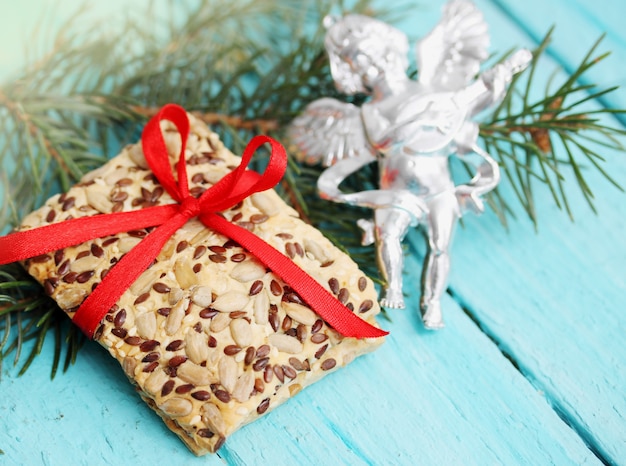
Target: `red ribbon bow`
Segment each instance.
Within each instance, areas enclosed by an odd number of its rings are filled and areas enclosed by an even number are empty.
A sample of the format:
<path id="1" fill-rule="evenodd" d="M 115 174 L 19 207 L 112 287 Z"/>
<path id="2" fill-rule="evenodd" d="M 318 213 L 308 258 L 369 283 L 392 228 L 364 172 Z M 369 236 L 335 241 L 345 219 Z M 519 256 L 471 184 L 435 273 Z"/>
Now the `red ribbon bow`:
<path id="1" fill-rule="evenodd" d="M 73 321 L 91 339 L 103 317 L 122 295 L 155 259 L 168 239 L 191 218 L 197 217 L 205 226 L 232 239 L 249 251 L 293 288 L 313 310 L 338 332 L 345 336 L 359 338 L 384 336 L 388 333 L 371 325 L 358 317 L 286 256 L 249 231 L 224 219 L 218 213 L 235 205 L 252 194 L 272 188 L 280 181 L 286 169 L 287 157 L 283 147 L 277 141 L 265 136 L 255 136 L 244 150 L 241 164 L 197 198 L 190 196 L 184 155 L 189 129 L 189 122 L 185 110 L 179 106 L 168 103 L 147 124 L 142 135 L 142 144 L 146 160 L 161 184 L 177 203 L 168 205 L 151 207 L 136 211 L 105 214 L 73 219 L 25 231 L 16 232 L 0 238 L 0 264 L 23 260 L 98 238 L 121 232 L 156 226 L 154 230 L 147 235 L 112 268 L 76 311 Z M 160 120 L 169 120 L 177 127 L 182 141 L 177 168 L 177 182 L 172 174 L 167 150 L 160 128 Z M 271 144 L 271 153 L 268 165 L 263 174 L 246 169 L 256 150 L 265 143 Z"/>

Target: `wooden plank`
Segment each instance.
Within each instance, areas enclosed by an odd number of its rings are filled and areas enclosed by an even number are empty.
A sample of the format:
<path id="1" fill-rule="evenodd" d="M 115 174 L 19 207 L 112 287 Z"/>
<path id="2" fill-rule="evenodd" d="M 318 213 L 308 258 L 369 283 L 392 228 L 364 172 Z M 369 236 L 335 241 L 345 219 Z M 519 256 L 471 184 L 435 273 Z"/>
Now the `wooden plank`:
<path id="1" fill-rule="evenodd" d="M 623 363 L 626 358 L 626 349 L 621 344 L 626 324 L 622 311 L 626 290 L 624 267 L 626 260 L 626 243 L 623 239 L 626 215 L 624 196 L 599 176 L 592 174 L 589 178 L 595 193 L 599 216 L 594 215 L 587 209 L 581 196 L 572 187 L 574 180 L 568 176 L 568 196 L 572 201 L 577 221 L 573 223 L 552 205 L 548 191 L 537 186 L 538 198 L 547 200 L 539 203 L 539 232 L 535 233 L 529 222 L 522 220 L 513 224 L 509 233 L 505 232 L 493 215 L 479 219 L 468 217 L 454 244 L 451 290 L 457 300 L 477 319 L 481 326 L 516 363 L 533 384 L 546 393 L 548 400 L 565 419 L 605 461 L 616 463 L 626 456 L 626 398 L 626 380 Z M 512 23 L 491 20 L 494 41 L 510 37 L 516 22 L 532 22 L 533 5 L 508 2 L 519 12 L 527 12 Z M 607 154 L 610 160 L 606 167 L 615 179 L 623 181 L 626 177 L 626 165 L 623 154 Z M 569 10 L 560 9 L 560 15 L 548 14 L 551 19 L 569 25 Z M 479 1 L 488 17 L 502 14 Z M 560 39 L 560 43 L 581 43 L 579 38 Z M 413 236 L 412 241 L 423 251 L 421 238 Z M 561 48 L 556 48 L 554 54 L 561 54 Z M 585 29 L 579 24 L 577 30 Z"/>
<path id="2" fill-rule="evenodd" d="M 592 215 L 573 226 L 547 206 L 540 210 L 542 225 L 539 236 L 523 221 L 507 235 L 492 217 L 468 220 L 466 229 L 459 232 L 453 253 L 452 291 L 502 349 L 519 363 L 524 377 L 451 299 L 445 300 L 448 329 L 432 334 L 421 329 L 415 311 L 393 312 L 393 324 L 382 323 L 393 332 L 383 348 L 313 386 L 279 409 L 235 434 L 217 456 L 196 460 L 205 464 L 319 464 L 330 459 L 337 464 L 600 464 L 581 438 L 559 418 L 552 405 L 563 412 L 569 423 L 580 417 L 578 432 L 604 436 L 603 422 L 613 429 L 623 412 L 618 395 L 623 392 L 623 350 L 617 348 L 624 325 L 617 312 L 592 319 L 591 329 L 579 325 L 589 319 L 587 308 L 614 303 L 610 280 L 623 287 L 623 248 L 593 247 L 594 261 L 586 261 L 584 235 L 614 242 L 625 226 L 614 218 L 607 224 L 592 224 Z M 15 379 L 16 369 L 6 368 L 0 391 L 0 431 L 11 433 L 0 440 L 8 464 L 112 464 L 120 458 L 141 464 L 194 462 L 193 458 L 136 395 L 113 361 L 95 344 L 82 351 L 77 366 L 51 383 L 47 378 L 52 349 L 50 342 L 30 373 Z M 501 50 L 523 42 L 524 35 L 498 11 L 483 2 L 494 33 L 494 49 Z M 440 0 L 407 13 L 402 27 L 416 37 L 430 28 L 439 16 Z M 588 298 L 582 290 L 571 294 L 562 290 L 563 285 L 587 286 L 589 270 L 606 270 L 606 275 L 590 281 L 597 290 Z M 618 426 L 616 435 L 606 437 L 605 458 L 619 458 L 623 429 Z M 412 249 L 407 266 L 406 284 L 417 284 L 419 273 L 418 253 Z M 583 224 L 583 231 L 570 235 L 568 248 L 555 250 L 555 233 L 575 231 Z M 613 191 L 600 192 L 602 218 L 615 207 Z M 476 245 L 492 244 L 498 257 L 486 259 Z M 408 306 L 416 309 L 418 293 L 412 293 Z M 601 236 L 602 225 L 617 229 Z M 560 301 L 575 311 L 560 312 Z M 579 344 L 584 340 L 591 354 Z M 555 227 L 543 226 L 546 219 Z M 614 403 L 618 415 L 610 412 Z"/>
<path id="3" fill-rule="evenodd" d="M 313 465 L 328 461 L 338 464 L 600 464 L 577 435 L 562 422 L 543 397 L 509 362 L 452 300 L 446 298 L 449 327 L 445 332 L 434 333 L 423 330 L 415 312 L 395 312 L 392 323 L 383 323 L 393 334 L 380 350 L 357 360 L 350 366 L 327 377 L 260 420 L 245 427 L 230 438 L 218 455 L 198 459 L 197 464 L 232 464 Z M 0 402 L 0 431 L 11 433 L 0 441 L 9 464 L 110 464 L 123 458 L 125 463 L 158 464 L 166 456 L 171 464 L 193 463 L 194 459 L 133 391 L 119 368 L 97 344 L 89 344 L 80 355 L 77 365 L 51 382 L 47 379 L 52 347 L 48 343 L 45 354 L 24 377 L 15 378 L 15 369 L 4 374 Z M 419 269 L 419 263 L 410 256 L 407 265 L 410 270 Z M 409 299 L 409 307 L 417 306 L 417 293 Z"/>

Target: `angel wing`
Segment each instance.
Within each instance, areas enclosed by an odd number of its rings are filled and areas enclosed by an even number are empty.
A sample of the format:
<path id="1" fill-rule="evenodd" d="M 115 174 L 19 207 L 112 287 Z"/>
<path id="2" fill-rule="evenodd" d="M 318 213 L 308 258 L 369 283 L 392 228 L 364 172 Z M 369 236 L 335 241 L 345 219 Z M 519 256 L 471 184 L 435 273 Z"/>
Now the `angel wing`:
<path id="1" fill-rule="evenodd" d="M 442 18 L 432 31 L 418 42 L 416 48 L 418 56 L 419 72 L 418 81 L 435 91 L 454 91 L 463 88 L 475 77 L 479 70 L 481 62 L 488 57 L 489 38 L 487 25 L 482 14 L 471 1 L 464 0 L 452 0 L 446 4 Z"/>
<path id="2" fill-rule="evenodd" d="M 329 166 L 340 160 L 367 154 L 374 155 L 375 151 L 367 139 L 362 121 L 359 107 L 330 98 L 321 98 L 308 105 L 302 114 L 293 120 L 288 129 L 288 138 L 290 142 L 290 148 L 295 154 L 297 159 L 311 165 L 321 163 L 325 166 Z"/>

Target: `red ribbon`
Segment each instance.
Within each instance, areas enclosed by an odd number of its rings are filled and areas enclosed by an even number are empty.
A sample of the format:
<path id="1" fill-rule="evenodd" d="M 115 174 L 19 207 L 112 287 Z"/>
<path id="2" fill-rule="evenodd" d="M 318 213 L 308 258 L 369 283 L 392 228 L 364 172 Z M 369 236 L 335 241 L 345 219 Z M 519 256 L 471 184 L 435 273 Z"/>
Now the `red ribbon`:
<path id="1" fill-rule="evenodd" d="M 142 135 L 142 144 L 146 160 L 163 187 L 177 203 L 168 205 L 151 207 L 135 211 L 104 214 L 74 219 L 0 237 L 0 264 L 15 262 L 75 245 L 100 237 L 142 228 L 157 226 L 116 264 L 76 311 L 73 321 L 91 339 L 103 318 L 122 295 L 155 259 L 168 239 L 189 220 L 196 217 L 207 227 L 232 239 L 249 251 L 281 278 L 321 317 L 338 332 L 345 336 L 360 338 L 385 336 L 387 332 L 373 326 L 358 317 L 286 256 L 249 231 L 224 219 L 218 213 L 235 205 L 252 194 L 272 188 L 280 181 L 286 169 L 287 157 L 283 147 L 277 141 L 265 136 L 255 136 L 244 150 L 240 165 L 197 198 L 190 196 L 184 155 L 189 129 L 189 122 L 185 110 L 179 106 L 168 103 L 147 124 Z M 177 127 L 182 141 L 177 168 L 177 182 L 171 170 L 166 146 L 160 128 L 161 120 L 169 120 Z M 269 162 L 262 175 L 246 168 L 256 150 L 266 142 L 272 147 Z"/>

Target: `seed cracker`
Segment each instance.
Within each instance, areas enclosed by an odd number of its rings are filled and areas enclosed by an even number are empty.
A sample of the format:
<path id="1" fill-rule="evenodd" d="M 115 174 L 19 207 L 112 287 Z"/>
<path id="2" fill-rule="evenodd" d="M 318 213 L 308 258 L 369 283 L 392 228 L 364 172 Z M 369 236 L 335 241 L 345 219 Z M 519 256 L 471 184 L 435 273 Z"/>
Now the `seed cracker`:
<path id="1" fill-rule="evenodd" d="M 284 282 L 233 241 L 210 230 L 194 218 L 173 235 L 154 262 L 123 295 L 102 321 L 94 337 L 119 363 L 144 400 L 197 456 L 216 451 L 234 431 L 280 405 L 316 380 L 379 346 L 384 340 L 344 338 L 325 323 Z M 349 257 L 331 244 L 318 230 L 300 220 L 296 211 L 284 203 L 274 190 L 253 195 L 223 214 L 227 219 L 250 230 L 290 258 L 361 317 L 375 325 L 375 315 L 380 312 L 374 286 Z M 88 174 L 66 193 L 51 197 L 43 207 L 24 218 L 21 229 L 29 229 L 70 219 L 104 213 L 135 210 L 174 202 L 148 168 L 139 143 L 128 146 L 102 167 Z M 94 240 L 27 260 L 22 264 L 44 287 L 46 291 L 71 318 L 78 307 L 121 256 L 134 247 L 151 229 L 140 229 Z M 189 114 L 191 126 L 186 153 L 191 193 L 197 196 L 239 164 L 240 159 L 227 150 L 214 132 Z M 181 138 L 169 122 L 161 123 L 172 165 L 179 152 Z"/>

